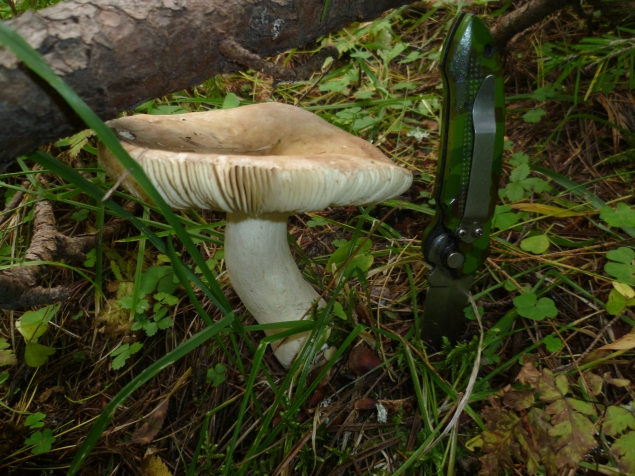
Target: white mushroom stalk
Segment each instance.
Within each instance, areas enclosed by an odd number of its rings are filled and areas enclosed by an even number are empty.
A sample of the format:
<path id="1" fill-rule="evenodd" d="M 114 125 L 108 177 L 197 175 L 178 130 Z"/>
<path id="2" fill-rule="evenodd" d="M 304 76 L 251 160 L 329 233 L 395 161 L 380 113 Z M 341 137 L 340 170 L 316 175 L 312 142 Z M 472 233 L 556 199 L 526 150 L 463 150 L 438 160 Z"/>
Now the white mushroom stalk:
<path id="1" fill-rule="evenodd" d="M 309 283 L 305 281 L 292 256 L 287 241 L 287 214 L 275 213 L 254 217 L 244 213 L 228 213 L 225 235 L 225 255 L 227 271 L 235 291 L 251 314 L 262 324 L 301 320 L 315 302 L 322 307 L 326 304 Z M 276 357 L 285 367 L 289 366 L 301 350 L 310 333 L 306 332 L 273 344 Z M 276 331 L 267 331 L 268 336 Z"/>
<path id="2" fill-rule="evenodd" d="M 175 209 L 204 208 L 227 212 L 225 247 L 226 266 L 234 289 L 254 318 L 261 324 L 300 320 L 316 302 L 323 307 L 318 294 L 302 277 L 290 253 L 287 242 L 287 216 L 297 213 L 321 210 L 329 206 L 360 205 L 381 202 L 405 191 L 413 180 L 410 172 L 394 164 L 372 145 L 329 124 L 317 116 L 295 107 L 272 102 L 233 109 L 168 116 L 139 115 L 111 121 L 109 125 L 117 132 L 125 148 L 141 165 L 151 181 L 169 205 Z M 274 344 L 275 355 L 283 366 L 288 368 L 307 340 L 307 332 Z M 120 177 L 124 169 L 101 143 L 98 157 L 110 176 Z M 130 176 L 122 183 L 137 196 L 147 200 L 147 196 Z"/>

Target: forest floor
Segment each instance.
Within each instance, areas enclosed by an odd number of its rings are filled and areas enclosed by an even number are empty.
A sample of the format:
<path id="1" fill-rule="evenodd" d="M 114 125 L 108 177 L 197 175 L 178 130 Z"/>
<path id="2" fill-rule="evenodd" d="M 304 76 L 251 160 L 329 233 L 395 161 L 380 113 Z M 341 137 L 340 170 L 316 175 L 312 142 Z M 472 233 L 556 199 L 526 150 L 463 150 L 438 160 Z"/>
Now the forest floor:
<path id="1" fill-rule="evenodd" d="M 403 195 L 374 207 L 337 208 L 292 217 L 289 226 L 293 253 L 306 278 L 334 304 L 330 313 L 316 317 L 333 328 L 328 343 L 339 351 L 328 363 L 319 349 L 306 366 L 289 376 L 269 351 L 257 353 L 263 332 L 244 327 L 255 324 L 233 291 L 224 266 L 223 213 L 180 211 L 177 215 L 209 267 L 231 311 L 229 325 L 199 343 L 193 336 L 209 328 L 201 315 L 219 323 L 225 310 L 199 289 L 189 292 L 175 278 L 174 254 L 159 251 L 147 237 L 74 184 L 24 157 L 1 176 L 0 271 L 20 266 L 34 234 L 35 210 L 45 199 L 51 204 L 59 232 L 67 236 L 97 233 L 111 222 L 118 228 L 78 263 L 50 263 L 42 287 L 64 286 L 71 296 L 57 305 L 1 313 L 0 370 L 0 474 L 65 474 L 82 443 L 93 447 L 78 475 L 240 474 L 284 475 L 497 474 L 635 474 L 634 350 L 635 346 L 635 205 L 633 179 L 635 171 L 635 41 L 632 30 L 620 31 L 599 15 L 586 19 L 566 8 L 512 40 L 503 56 L 506 103 L 504 168 L 491 243 L 491 253 L 471 288 L 482 318 L 468 320 L 459 344 L 435 351 L 422 345 L 418 332 L 427 290 L 427 271 L 421 255 L 421 235 L 434 214 L 433 191 L 439 145 L 440 98 L 439 49 L 457 10 L 444 5 L 430 9 L 401 8 L 371 23 L 353 25 L 320 43 L 338 46 L 340 58 L 307 81 L 273 85 L 271 79 L 253 71 L 213 78 L 200 86 L 146 103 L 127 113 L 175 114 L 272 101 L 302 106 L 351 133 L 373 142 L 386 156 L 415 174 L 413 186 Z M 48 146 L 45 151 L 73 167 L 104 193 L 115 183 L 97 167 L 95 135 L 84 133 Z M 161 238 L 174 235 L 174 247 L 185 267 L 211 286 L 158 208 L 138 205 L 123 191 L 112 195 Z M 354 258 L 359 270 L 343 279 L 330 264 L 343 265 L 350 245 L 366 239 Z M 144 382 L 145 371 L 181 344 L 189 352 Z M 288 68 L 304 62 L 321 47 L 317 44 L 273 59 Z M 467 8 L 491 25 L 503 11 L 474 4 Z M 119 403 L 103 433 L 93 429 L 95 421 Z"/>

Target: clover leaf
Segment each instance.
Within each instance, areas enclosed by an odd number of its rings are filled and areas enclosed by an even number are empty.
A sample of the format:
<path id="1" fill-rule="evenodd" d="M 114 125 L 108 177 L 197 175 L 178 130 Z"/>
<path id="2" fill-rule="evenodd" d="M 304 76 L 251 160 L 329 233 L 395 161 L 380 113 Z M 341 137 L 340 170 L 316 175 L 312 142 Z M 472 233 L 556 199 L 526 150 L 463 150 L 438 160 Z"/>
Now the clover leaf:
<path id="1" fill-rule="evenodd" d="M 561 339 L 553 335 L 547 335 L 543 340 L 543 342 L 548 351 L 554 353 L 559 351 L 564 348 L 564 344 Z"/>
<path id="2" fill-rule="evenodd" d="M 510 201 L 515 202 L 522 200 L 527 194 L 529 192 L 533 191 L 538 193 L 550 190 L 551 188 L 544 180 L 534 177 L 529 177 L 531 171 L 528 163 L 521 162 L 510 172 L 509 182 L 504 190 L 504 193 Z"/>
<path id="3" fill-rule="evenodd" d="M 542 320 L 546 317 L 555 317 L 558 312 L 553 301 L 549 298 L 538 298 L 536 294 L 532 292 L 526 292 L 514 298 L 513 303 L 516 308 L 519 315 L 534 320 L 538 321 Z"/>
<path id="4" fill-rule="evenodd" d="M 621 247 L 616 250 L 607 251 L 606 258 L 611 261 L 604 265 L 604 271 L 608 274 L 616 278 L 619 282 L 631 285 L 635 285 L 635 251 L 631 248 L 625 247 Z"/>
<path id="5" fill-rule="evenodd" d="M 521 249 L 525 251 L 530 252 L 534 254 L 541 254 L 548 250 L 550 242 L 547 236 L 543 234 L 534 236 L 523 239 L 520 244 Z"/>
<path id="6" fill-rule="evenodd" d="M 630 208 L 626 203 L 619 202 L 615 210 L 609 206 L 603 207 L 600 214 L 600 218 L 606 222 L 610 227 L 635 227 L 635 209 Z"/>
<path id="7" fill-rule="evenodd" d="M 43 432 L 37 431 L 24 441 L 26 445 L 36 445 L 31 451 L 32 454 L 39 454 L 44 453 L 50 451 L 51 448 L 56 439 L 53 435 L 52 430 L 47 428 Z"/>
<path id="8" fill-rule="evenodd" d="M 524 121 L 530 123 L 535 123 L 540 122 L 541 118 L 546 114 L 545 110 L 541 108 L 535 108 L 537 109 L 532 109 L 525 113 L 523 116 Z"/>
<path id="9" fill-rule="evenodd" d="M 501 206 L 497 205 L 495 211 L 493 222 L 493 227 L 502 231 L 508 230 L 513 226 L 517 224 L 521 217 L 520 215 L 512 212 L 511 213 L 512 207 L 508 206 Z"/>
<path id="10" fill-rule="evenodd" d="M 213 387 L 217 387 L 224 382 L 226 378 L 225 374 L 226 370 L 226 366 L 222 364 L 218 363 L 212 370 L 212 368 L 208 369 L 206 380 L 207 383 L 212 383 Z"/>

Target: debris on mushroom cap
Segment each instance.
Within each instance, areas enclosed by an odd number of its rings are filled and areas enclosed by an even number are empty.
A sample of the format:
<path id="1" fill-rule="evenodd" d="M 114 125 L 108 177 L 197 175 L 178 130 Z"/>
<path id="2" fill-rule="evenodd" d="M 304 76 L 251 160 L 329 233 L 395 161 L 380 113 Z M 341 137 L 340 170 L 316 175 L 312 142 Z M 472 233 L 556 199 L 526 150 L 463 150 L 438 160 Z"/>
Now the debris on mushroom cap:
<path id="1" fill-rule="evenodd" d="M 313 114 L 296 107 L 277 103 L 264 103 L 234 109 L 166 116 L 138 115 L 110 121 L 109 125 L 115 129 L 129 154 L 141 164 L 145 172 L 169 205 L 177 209 L 206 208 L 229 212 L 241 211 L 257 215 L 272 212 L 296 213 L 323 209 L 329 206 L 356 205 L 380 202 L 406 191 L 412 181 L 412 174 L 407 170 L 397 166 L 372 145 L 339 129 Z M 117 160 L 100 144 L 100 160 L 108 173 L 114 176 L 121 176 L 123 171 Z M 141 198 L 148 199 L 129 176 L 124 183 Z"/>

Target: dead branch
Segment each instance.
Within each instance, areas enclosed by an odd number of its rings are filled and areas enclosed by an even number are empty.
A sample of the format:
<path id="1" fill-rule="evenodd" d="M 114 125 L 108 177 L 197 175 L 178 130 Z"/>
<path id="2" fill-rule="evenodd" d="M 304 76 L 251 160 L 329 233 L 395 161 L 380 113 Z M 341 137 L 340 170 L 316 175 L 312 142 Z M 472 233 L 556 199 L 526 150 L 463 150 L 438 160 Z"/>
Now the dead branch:
<path id="1" fill-rule="evenodd" d="M 86 259 L 85 253 L 96 246 L 100 234 L 94 234 L 69 237 L 61 233 L 57 229 L 52 207 L 49 201 L 42 201 L 35 204 L 34 227 L 33 237 L 24 258 L 25 262 L 34 261 L 63 261 L 74 264 L 81 263 Z M 44 288 L 39 284 L 48 267 L 44 265 L 34 265 L 32 266 L 20 266 L 0 272 L 0 309 L 15 310 L 27 307 L 45 305 L 68 299 L 69 295 L 68 289 L 63 286 Z M 103 227 L 101 236 L 105 238 L 113 237 L 121 231 L 126 221 L 122 219 L 115 219 Z"/>
<path id="2" fill-rule="evenodd" d="M 551 14 L 561 9 L 571 5 L 573 0 L 530 0 L 523 6 L 501 17 L 498 21 L 496 25 L 492 30 L 492 34 L 496 45 L 499 50 L 504 50 L 508 42 L 516 35 L 544 19 Z"/>

